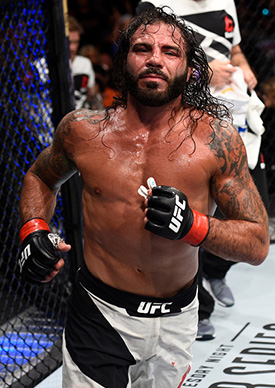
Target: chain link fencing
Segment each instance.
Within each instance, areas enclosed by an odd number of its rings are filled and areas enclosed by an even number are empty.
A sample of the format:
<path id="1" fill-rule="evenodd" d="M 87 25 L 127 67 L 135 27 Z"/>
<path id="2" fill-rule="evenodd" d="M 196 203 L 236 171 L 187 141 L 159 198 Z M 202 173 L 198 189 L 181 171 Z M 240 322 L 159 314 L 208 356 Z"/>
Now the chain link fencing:
<path id="1" fill-rule="evenodd" d="M 1 229 L 0 233 L 1 245 L 0 268 L 0 387 L 33 387 L 61 364 L 61 339 L 64 325 L 67 299 L 70 292 L 69 264 L 54 281 L 44 286 L 33 286 L 26 283 L 19 276 L 18 257 L 20 244 L 19 237 L 20 222 L 18 206 L 24 175 L 42 149 L 51 144 L 55 128 L 52 120 L 53 110 L 52 96 L 53 92 L 48 63 L 49 53 L 49 8 L 53 6 L 50 1 L 42 0 L 0 1 L 0 52 L 1 62 L 0 85 L 0 134 L 1 138 L 0 161 Z M 59 193 L 56 212 L 51 225 L 52 232 L 63 234 L 64 226 L 62 197 Z"/>
<path id="2" fill-rule="evenodd" d="M 265 102 L 266 106 L 261 116 L 265 127 L 265 132 L 262 137 L 262 150 L 265 162 L 270 201 L 269 214 L 271 218 L 271 225 L 275 216 L 275 117 L 275 24 L 275 0 L 235 0 L 238 13 L 239 22 L 242 38 L 241 47 L 250 65 L 254 71 L 258 80 L 256 91 L 259 97 Z M 275 239 L 275 235 L 270 238 Z"/>

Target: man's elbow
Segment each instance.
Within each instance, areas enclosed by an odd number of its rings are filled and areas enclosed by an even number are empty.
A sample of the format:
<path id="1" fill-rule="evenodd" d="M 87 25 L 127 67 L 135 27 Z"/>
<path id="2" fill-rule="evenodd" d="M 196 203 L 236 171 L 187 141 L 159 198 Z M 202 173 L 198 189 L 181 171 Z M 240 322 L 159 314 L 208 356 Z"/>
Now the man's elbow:
<path id="1" fill-rule="evenodd" d="M 260 265 L 264 262 L 268 255 L 269 251 L 269 235 L 267 240 L 266 238 L 265 240 L 260 242 L 258 248 L 253 250 L 254 251 L 251 256 L 251 261 L 250 263 L 255 266 L 259 266 Z"/>

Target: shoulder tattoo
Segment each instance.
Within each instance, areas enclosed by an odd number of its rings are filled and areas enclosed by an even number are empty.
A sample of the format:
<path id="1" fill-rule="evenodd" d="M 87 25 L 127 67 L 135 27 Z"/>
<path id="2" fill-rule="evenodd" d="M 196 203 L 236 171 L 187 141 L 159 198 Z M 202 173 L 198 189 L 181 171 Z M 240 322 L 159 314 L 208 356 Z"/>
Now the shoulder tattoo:
<path id="1" fill-rule="evenodd" d="M 212 140 L 209 146 L 216 157 L 220 168 L 221 174 L 225 176 L 225 180 L 221 180 L 224 184 L 218 183 L 217 177 L 213 177 L 211 187 L 212 193 L 218 206 L 221 205 L 222 210 L 226 217 L 240 218 L 244 217 L 243 211 L 245 208 L 247 219 L 254 219 L 259 210 L 258 203 L 258 196 L 248 170 L 245 147 L 237 131 L 233 129 L 228 123 L 224 123 L 215 122 L 214 126 L 215 132 L 212 136 Z"/>
<path id="2" fill-rule="evenodd" d="M 241 140 L 237 130 L 232 129 L 232 128 L 228 123 L 224 121 L 220 123 L 216 120 L 213 124 L 214 130 L 213 134 L 211 134 L 211 141 L 208 145 L 218 160 L 222 174 L 231 174 L 239 176 L 245 165 L 247 161 L 245 147 Z"/>
<path id="3" fill-rule="evenodd" d="M 71 112 L 65 116 L 59 124 L 55 133 L 55 139 L 60 142 L 62 142 L 66 136 L 70 135 L 72 128 L 72 124 L 75 123 L 75 124 L 82 121 L 87 121 L 90 125 L 95 125 L 99 124 L 101 120 L 99 119 L 98 118 L 98 112 L 94 111 L 91 111 L 87 109 L 81 109 Z"/>

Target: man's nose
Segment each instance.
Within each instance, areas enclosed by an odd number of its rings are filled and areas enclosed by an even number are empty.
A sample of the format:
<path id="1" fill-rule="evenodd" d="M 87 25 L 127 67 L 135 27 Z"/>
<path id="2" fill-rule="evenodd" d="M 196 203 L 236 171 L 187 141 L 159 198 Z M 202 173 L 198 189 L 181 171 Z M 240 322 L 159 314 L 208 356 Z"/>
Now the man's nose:
<path id="1" fill-rule="evenodd" d="M 154 51 L 150 57 L 149 56 L 147 63 L 145 64 L 149 67 L 156 67 L 161 68 L 163 67 L 163 63 L 161 55 L 162 54 L 158 51 Z"/>

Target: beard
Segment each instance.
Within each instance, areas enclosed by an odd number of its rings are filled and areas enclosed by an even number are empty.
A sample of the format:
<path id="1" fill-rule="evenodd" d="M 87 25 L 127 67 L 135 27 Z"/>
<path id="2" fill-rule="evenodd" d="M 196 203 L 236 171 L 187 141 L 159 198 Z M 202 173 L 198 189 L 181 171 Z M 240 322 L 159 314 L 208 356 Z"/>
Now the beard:
<path id="1" fill-rule="evenodd" d="M 140 75 L 136 76 L 127 69 L 126 74 L 125 80 L 128 87 L 128 92 L 140 103 L 146 106 L 153 107 L 157 107 L 162 106 L 166 104 L 180 96 L 185 88 L 187 83 L 187 69 L 182 75 L 178 76 L 173 79 L 169 80 L 166 76 L 164 76 L 160 70 L 156 68 L 152 68 L 144 72 Z M 148 81 L 146 84 L 146 88 L 141 88 L 138 86 L 138 82 L 141 77 L 147 74 L 155 74 L 160 75 L 166 80 L 167 84 L 166 90 L 161 91 L 157 90 L 158 86 L 158 81 Z"/>

